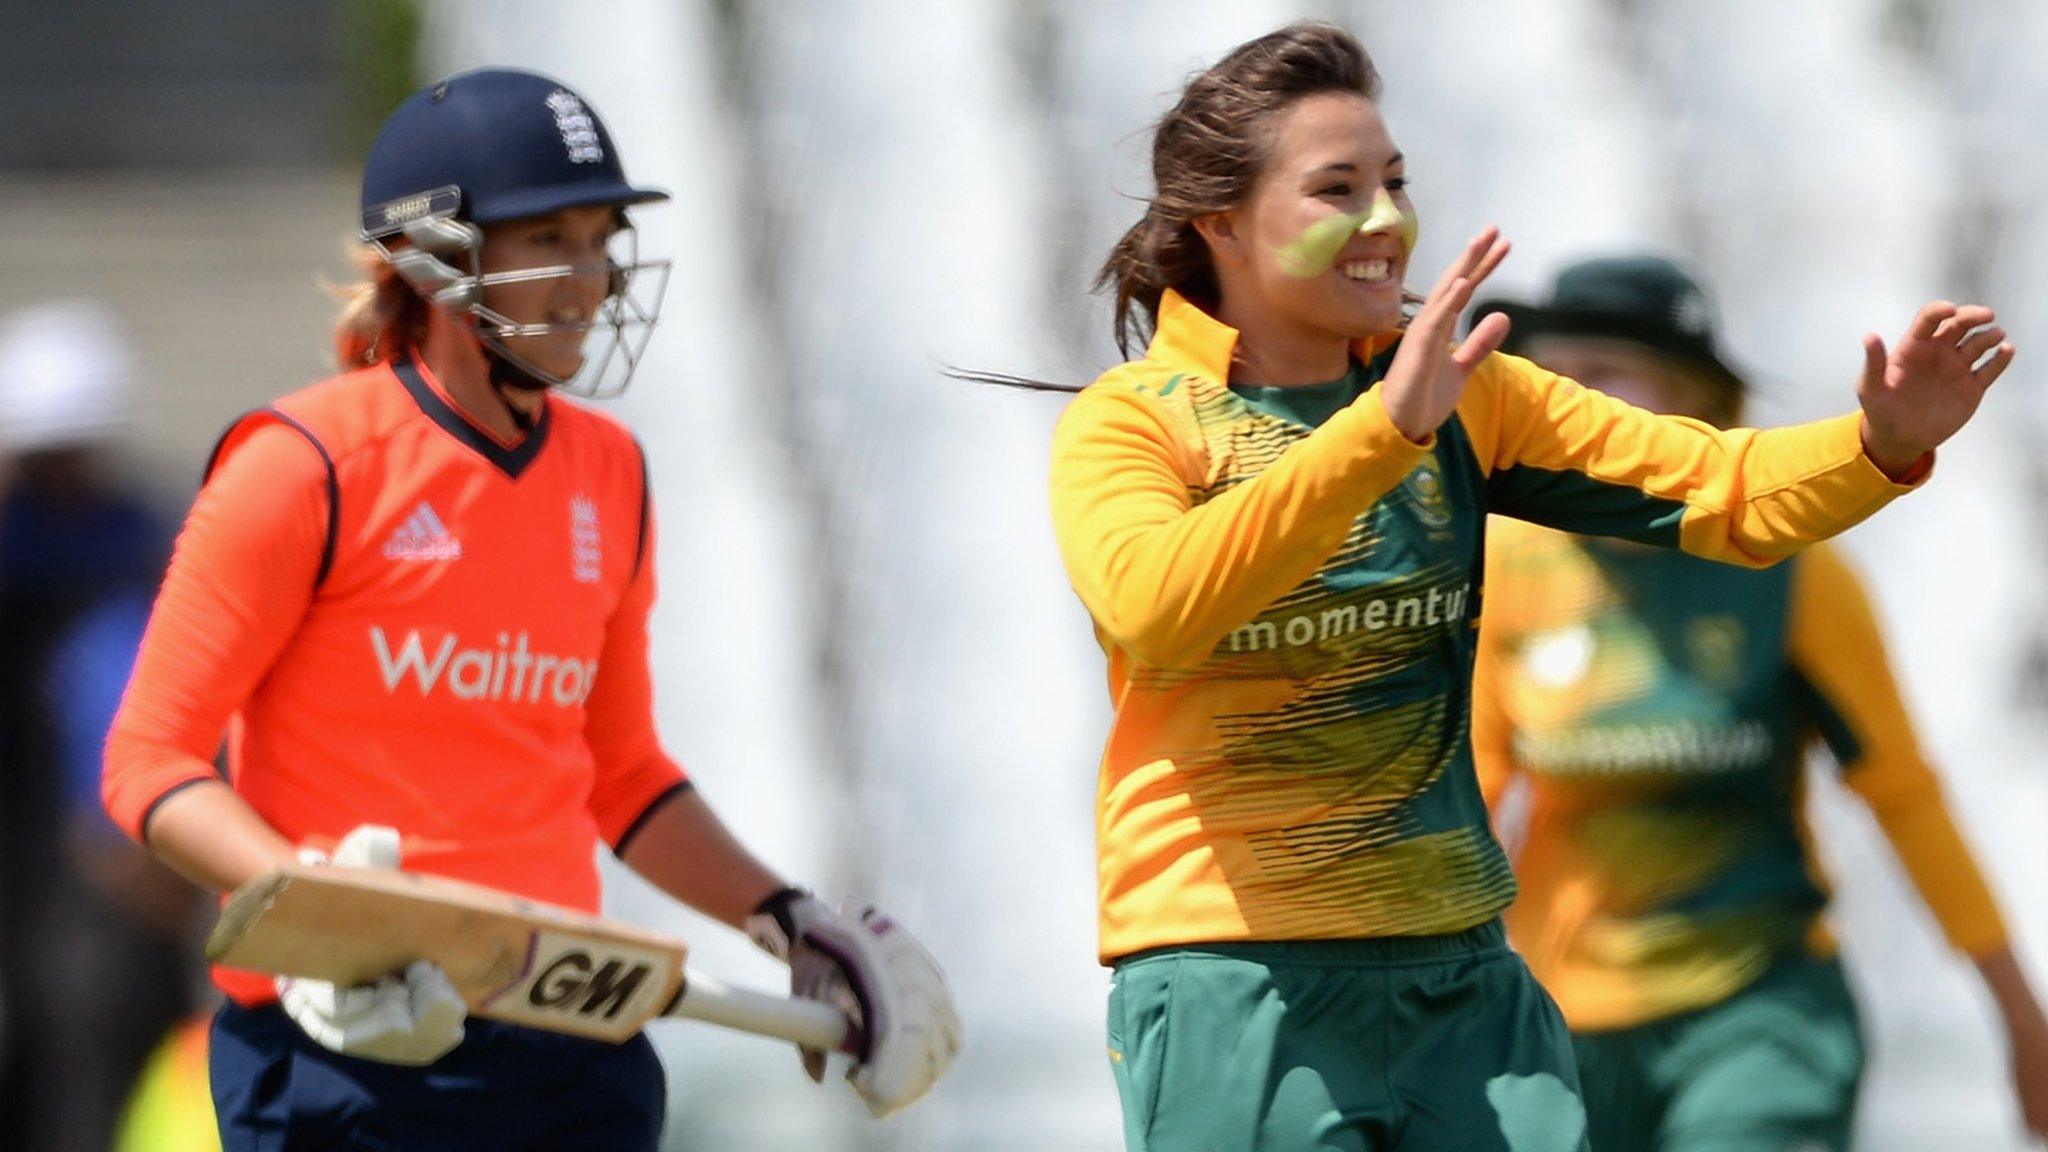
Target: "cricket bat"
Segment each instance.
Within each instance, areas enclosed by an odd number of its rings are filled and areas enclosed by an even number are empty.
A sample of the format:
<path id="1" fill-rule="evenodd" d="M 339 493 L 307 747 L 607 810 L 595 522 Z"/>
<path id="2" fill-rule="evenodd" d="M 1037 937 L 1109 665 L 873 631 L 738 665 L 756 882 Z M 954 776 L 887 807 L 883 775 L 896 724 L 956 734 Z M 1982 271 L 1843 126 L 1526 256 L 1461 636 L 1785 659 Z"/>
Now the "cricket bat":
<path id="1" fill-rule="evenodd" d="M 327 865 L 286 865 L 246 882 L 229 897 L 206 945 L 207 958 L 225 967 L 354 985 L 390 975 L 423 958 L 439 965 L 474 1015 L 559 1033 L 622 1043 L 651 1019 L 670 1016 L 696 1019 L 830 1051 L 854 1051 L 858 1038 L 845 1014 L 823 1003 L 728 987 L 685 966 L 686 944 L 658 933 L 464 882 L 403 871 Z"/>

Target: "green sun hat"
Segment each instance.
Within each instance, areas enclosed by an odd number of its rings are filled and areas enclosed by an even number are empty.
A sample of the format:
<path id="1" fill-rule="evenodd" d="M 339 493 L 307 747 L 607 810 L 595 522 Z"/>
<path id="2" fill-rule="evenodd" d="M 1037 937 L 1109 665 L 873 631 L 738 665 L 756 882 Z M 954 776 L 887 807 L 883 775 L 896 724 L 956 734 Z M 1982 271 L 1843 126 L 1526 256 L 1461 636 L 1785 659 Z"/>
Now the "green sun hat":
<path id="1" fill-rule="evenodd" d="M 1517 354 L 1533 339 L 1548 336 L 1596 337 L 1625 340 L 1707 372 L 1739 393 L 1747 390 L 1745 374 L 1732 366 L 1717 342 L 1717 311 L 1698 281 L 1674 261 L 1650 254 L 1587 259 L 1564 268 L 1556 277 L 1547 300 L 1534 304 L 1495 298 L 1476 303 L 1471 314 L 1474 325 L 1492 311 L 1506 315 L 1512 325 L 1503 349 Z"/>

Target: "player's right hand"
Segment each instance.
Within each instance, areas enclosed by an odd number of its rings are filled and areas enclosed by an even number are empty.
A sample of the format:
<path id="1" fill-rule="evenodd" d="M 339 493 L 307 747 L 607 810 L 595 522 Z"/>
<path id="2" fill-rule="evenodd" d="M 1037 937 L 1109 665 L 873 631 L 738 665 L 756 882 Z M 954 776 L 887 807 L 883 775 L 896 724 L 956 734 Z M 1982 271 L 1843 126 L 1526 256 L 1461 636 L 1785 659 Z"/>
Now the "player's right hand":
<path id="1" fill-rule="evenodd" d="M 862 1040 L 848 1079 L 874 1116 L 883 1117 L 910 1105 L 927 1093 L 952 1063 L 961 1046 L 961 1025 L 942 973 L 928 952 L 900 925 L 871 905 L 849 901 L 837 912 L 801 890 L 786 889 L 772 896 L 748 924 L 757 944 L 791 963 L 793 994 L 838 1006 L 856 1026 Z M 823 1076 L 824 1053 L 805 1051 L 805 1066 L 815 1080 Z"/>
<path id="2" fill-rule="evenodd" d="M 1394 426 L 1412 443 L 1425 443 L 1454 411 L 1476 366 L 1500 346 L 1508 331 L 1507 316 L 1494 312 L 1480 321 L 1460 344 L 1452 344 L 1457 319 L 1479 286 L 1507 255 L 1510 247 L 1491 226 L 1473 237 L 1464 251 L 1448 266 L 1407 327 L 1381 386 L 1381 400 Z"/>
<path id="3" fill-rule="evenodd" d="M 329 982 L 278 976 L 279 1002 L 288 1016 L 315 1042 L 339 1054 L 392 1064 L 423 1066 L 436 1061 L 459 1044 L 465 1034 L 466 1004 L 438 967 L 429 961 L 416 961 L 400 976 L 384 977 L 368 985 L 340 988 Z"/>
<path id="4" fill-rule="evenodd" d="M 468 1007 L 438 966 L 425 960 L 410 964 L 402 975 L 385 977 L 366 985 L 339 988 L 331 982 L 284 976 L 275 978 L 282 1010 L 316 1043 L 343 1055 L 401 1065 L 421 1066 L 433 1063 L 462 1042 Z M 392 828 L 364 824 L 343 837 L 331 859 L 314 849 L 300 849 L 301 862 L 358 867 L 397 868 L 400 857 L 400 835 Z"/>

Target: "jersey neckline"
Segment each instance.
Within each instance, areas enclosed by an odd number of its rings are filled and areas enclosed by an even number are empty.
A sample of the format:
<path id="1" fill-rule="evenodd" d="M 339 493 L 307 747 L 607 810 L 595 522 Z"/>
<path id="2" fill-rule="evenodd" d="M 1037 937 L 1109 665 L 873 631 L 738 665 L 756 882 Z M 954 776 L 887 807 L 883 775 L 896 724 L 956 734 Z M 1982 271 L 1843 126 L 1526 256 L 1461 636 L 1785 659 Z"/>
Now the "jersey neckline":
<path id="1" fill-rule="evenodd" d="M 426 377 L 420 366 L 407 355 L 392 362 L 393 372 L 425 415 L 450 435 L 477 453 L 511 479 L 517 479 L 536 457 L 548 437 L 553 405 L 544 401 L 532 428 L 518 444 L 507 446 L 478 426 L 454 406 Z"/>

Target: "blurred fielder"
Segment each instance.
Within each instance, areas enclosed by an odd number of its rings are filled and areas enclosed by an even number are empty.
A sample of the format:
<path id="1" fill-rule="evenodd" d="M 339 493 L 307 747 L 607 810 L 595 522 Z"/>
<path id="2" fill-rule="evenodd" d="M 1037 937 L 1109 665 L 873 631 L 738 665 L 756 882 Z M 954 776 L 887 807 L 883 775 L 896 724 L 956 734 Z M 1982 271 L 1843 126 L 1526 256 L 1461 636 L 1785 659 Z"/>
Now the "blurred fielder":
<path id="1" fill-rule="evenodd" d="M 2022 1113 L 2037 1135 L 2048 1130 L 2048 1026 L 2012 954 L 2001 916 L 1949 813 L 1907 718 L 1866 592 L 1842 559 L 1824 544 L 1766 571 L 1742 571 L 1631 543 L 1576 536 L 1503 519 L 1489 526 L 1485 611 L 1475 675 L 1472 738 L 1481 783 L 1498 813 L 1511 781 L 1526 784 L 1516 872 L 1521 891 L 1506 920 L 1510 935 L 1571 1025 L 1596 1150 L 1846 1150 L 1865 1051 L 1855 1009 L 1822 916 L 1827 896 L 1802 810 L 1804 753 L 1818 740 L 1831 752 L 1846 785 L 1867 803 L 1951 944 L 1978 965 L 2007 1026 Z M 1586 260 L 1563 271 L 1544 304 L 1482 303 L 1474 314 L 1507 313 L 1517 349 L 1552 370 L 1643 408 L 1726 427 L 1741 421 L 1746 385 L 1717 346 L 1713 311 L 1703 289 L 1675 264 L 1651 256 Z"/>

